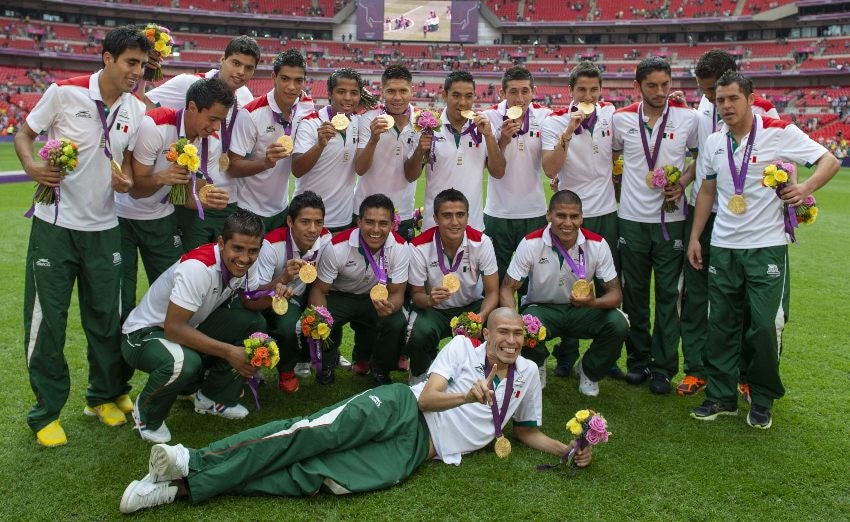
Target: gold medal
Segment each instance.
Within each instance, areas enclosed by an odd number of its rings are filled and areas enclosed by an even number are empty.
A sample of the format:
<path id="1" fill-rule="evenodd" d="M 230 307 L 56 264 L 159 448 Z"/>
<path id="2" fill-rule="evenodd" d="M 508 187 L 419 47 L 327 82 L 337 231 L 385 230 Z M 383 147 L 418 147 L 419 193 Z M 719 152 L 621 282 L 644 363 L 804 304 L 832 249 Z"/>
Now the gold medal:
<path id="1" fill-rule="evenodd" d="M 654 174 L 654 172 L 650 171 L 649 171 L 645 179 L 646 184 L 650 189 L 654 189 L 656 188 L 653 182 Z"/>
<path id="2" fill-rule="evenodd" d="M 586 115 L 590 115 L 594 112 L 595 108 L 594 104 L 587 102 L 581 102 L 576 106 L 579 111 Z"/>
<path id="3" fill-rule="evenodd" d="M 510 454 L 512 450 L 510 441 L 503 436 L 499 436 L 495 441 L 494 449 L 496 454 L 498 458 L 503 459 L 507 458 Z"/>
<path id="4" fill-rule="evenodd" d="M 121 165 L 114 160 L 116 159 L 112 159 L 111 162 L 111 169 L 112 171 L 116 176 L 123 177 L 123 174 Z"/>
<path id="5" fill-rule="evenodd" d="M 198 197 L 202 205 L 208 205 L 208 196 L 209 192 L 216 188 L 213 184 L 206 184 L 198 189 Z"/>
<path id="6" fill-rule="evenodd" d="M 472 120 L 475 118 L 476 114 L 473 110 L 465 110 L 460 113 L 462 117 L 468 120 Z"/>
<path id="7" fill-rule="evenodd" d="M 343 131 L 347 129 L 349 125 L 350 121 L 348 117 L 343 114 L 336 114 L 330 121 L 333 127 L 338 131 Z"/>
<path id="8" fill-rule="evenodd" d="M 389 295 L 388 290 L 386 284 L 379 283 L 372 287 L 369 293 L 370 297 L 373 301 L 379 301 L 388 299 Z"/>
<path id="9" fill-rule="evenodd" d="M 228 169 L 230 165 L 230 161 L 228 156 L 226 152 L 224 152 L 220 155 L 219 160 L 219 171 L 222 172 L 226 172 Z"/>
<path id="10" fill-rule="evenodd" d="M 746 212 L 747 207 L 746 200 L 742 194 L 734 194 L 729 200 L 727 204 L 728 209 L 733 213 L 737 215 L 740 215 Z"/>
<path id="11" fill-rule="evenodd" d="M 285 315 L 288 309 L 288 301 L 281 297 L 275 295 L 272 298 L 272 308 L 275 314 L 280 315 Z"/>
<path id="12" fill-rule="evenodd" d="M 279 144 L 283 146 L 285 153 L 290 153 L 293 149 L 294 142 L 290 136 L 284 134 L 276 140 Z"/>
<path id="13" fill-rule="evenodd" d="M 588 297 L 592 295 L 593 288 L 591 284 L 587 281 L 583 279 L 579 279 L 575 281 L 572 287 L 572 294 L 579 298 L 583 298 Z"/>
<path id="14" fill-rule="evenodd" d="M 506 115 L 510 120 L 515 120 L 523 116 L 523 110 L 521 106 L 513 106 L 506 110 Z"/>
<path id="15" fill-rule="evenodd" d="M 394 119 L 391 115 L 388 114 L 384 114 L 380 116 L 386 121 L 387 128 L 393 128 L 395 124 L 395 120 Z"/>
<path id="16" fill-rule="evenodd" d="M 442 280 L 441 286 L 446 287 L 450 293 L 455 293 L 460 289 L 461 283 L 459 277 L 454 273 L 448 273 L 450 274 L 445 274 Z"/>
<path id="17" fill-rule="evenodd" d="M 309 263 L 305 263 L 300 267 L 298 275 L 299 279 L 303 282 L 307 284 L 311 283 L 316 280 L 317 276 L 317 271 L 314 265 Z"/>

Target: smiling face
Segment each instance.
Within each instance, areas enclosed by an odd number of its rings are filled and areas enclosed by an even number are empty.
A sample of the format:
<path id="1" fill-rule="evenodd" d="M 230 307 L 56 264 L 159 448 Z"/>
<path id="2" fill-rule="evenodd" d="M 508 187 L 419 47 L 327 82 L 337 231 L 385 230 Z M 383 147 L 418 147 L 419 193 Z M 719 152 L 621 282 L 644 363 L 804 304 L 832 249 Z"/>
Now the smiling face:
<path id="1" fill-rule="evenodd" d="M 148 61 L 148 54 L 137 48 L 128 48 L 116 58 L 109 52 L 103 52 L 104 71 L 103 72 L 104 80 L 109 83 L 109 86 L 121 93 L 130 92 L 134 89 L 141 78 L 145 65 Z"/>
<path id="2" fill-rule="evenodd" d="M 197 106 L 194 101 L 189 101 L 186 112 L 185 111 L 187 136 L 205 138 L 214 133 L 219 131 L 222 122 L 227 116 L 228 108 L 224 105 L 215 101 L 212 106 L 206 109 L 198 110 Z"/>
<path id="3" fill-rule="evenodd" d="M 460 114 L 464 111 L 472 109 L 474 98 L 474 84 L 469 82 L 459 81 L 455 81 L 450 86 L 446 95 L 446 109 L 448 118 L 453 120 L 464 119 Z"/>
<path id="4" fill-rule="evenodd" d="M 225 241 L 219 236 L 218 244 L 221 257 L 227 269 L 233 277 L 243 277 L 254 263 L 258 257 L 262 241 L 262 236 L 251 236 L 243 234 L 235 233 L 229 240 Z"/>
<path id="5" fill-rule="evenodd" d="M 299 67 L 287 66 L 281 66 L 277 74 L 273 74 L 272 78 L 274 83 L 275 98 L 279 105 L 291 106 L 297 100 L 300 95 L 304 85 L 306 77 L 304 70 Z"/>
<path id="6" fill-rule="evenodd" d="M 530 80 L 509 80 L 505 89 L 502 90 L 501 97 L 506 100 L 506 104 L 508 108 L 515 106 L 520 106 L 525 111 L 533 100 L 535 91 Z"/>
<path id="7" fill-rule="evenodd" d="M 306 251 L 314 244 L 319 237 L 323 228 L 324 216 L 322 210 L 318 208 L 308 207 L 304 207 L 299 211 L 297 216 L 293 220 L 292 216 L 287 216 L 287 224 L 291 232 L 293 240 L 300 251 Z"/>
<path id="8" fill-rule="evenodd" d="M 358 227 L 363 238 L 367 246 L 374 252 L 378 251 L 384 244 L 392 230 L 393 222 L 393 218 L 390 212 L 386 208 L 378 207 L 365 208 L 363 216 L 358 218 Z"/>
<path id="9" fill-rule="evenodd" d="M 457 244 L 462 240 L 464 232 L 468 222 L 468 211 L 466 205 L 461 201 L 446 201 L 440 205 L 440 209 L 435 209 L 435 221 L 439 229 L 441 240 L 445 243 Z"/>
<path id="10" fill-rule="evenodd" d="M 589 103 L 596 104 L 601 96 L 601 81 L 598 77 L 579 76 L 576 80 L 575 85 L 570 89 L 574 103 Z"/>
<path id="11" fill-rule="evenodd" d="M 394 114 L 401 114 L 408 108 L 412 94 L 411 86 L 406 80 L 397 78 L 387 80 L 382 87 L 383 98 L 385 103 L 387 112 Z"/>
<path id="12" fill-rule="evenodd" d="M 547 211 L 547 220 L 550 222 L 552 231 L 564 245 L 568 248 L 574 244 L 577 239 L 578 233 L 583 221 L 582 209 L 580 205 L 576 204 L 571 204 L 562 203 L 554 205 L 551 211 Z"/>
<path id="13" fill-rule="evenodd" d="M 491 364 L 496 363 L 503 367 L 515 363 L 521 351 L 525 338 L 525 328 L 521 317 L 517 313 L 505 314 L 489 317 L 488 326 L 482 330 L 486 342 L 487 357 Z"/>
<path id="14" fill-rule="evenodd" d="M 635 81 L 635 87 L 640 91 L 644 104 L 657 109 L 663 109 L 666 105 L 667 99 L 671 85 L 671 76 L 666 72 L 662 70 L 657 70 L 650 73 L 640 82 Z"/>
<path id="15" fill-rule="evenodd" d="M 241 53 L 234 53 L 226 58 L 222 58 L 219 78 L 224 81 L 234 92 L 248 83 L 256 71 L 257 61 L 253 56 Z"/>
<path id="16" fill-rule="evenodd" d="M 350 114 L 356 111 L 360 101 L 360 87 L 357 80 L 346 78 L 338 78 L 337 82 L 330 95 L 330 99 L 331 105 L 335 112 L 339 113 Z"/>

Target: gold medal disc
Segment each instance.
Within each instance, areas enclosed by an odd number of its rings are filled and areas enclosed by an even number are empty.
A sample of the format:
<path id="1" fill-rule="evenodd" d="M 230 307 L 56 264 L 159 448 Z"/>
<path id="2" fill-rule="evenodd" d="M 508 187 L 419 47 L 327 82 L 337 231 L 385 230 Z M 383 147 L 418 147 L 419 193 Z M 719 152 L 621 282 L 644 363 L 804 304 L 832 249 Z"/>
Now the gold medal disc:
<path id="1" fill-rule="evenodd" d="M 350 121 L 348 117 L 343 114 L 336 114 L 331 120 L 332 126 L 338 131 L 343 131 L 347 129 L 349 125 Z"/>
<path id="2" fill-rule="evenodd" d="M 656 188 L 653 182 L 654 173 L 651 170 L 646 176 L 645 180 L 646 184 L 650 189 L 654 189 Z"/>
<path id="3" fill-rule="evenodd" d="M 450 293 L 454 293 L 458 291 L 461 285 L 459 277 L 454 273 L 451 273 L 444 275 L 441 286 L 446 287 Z"/>
<path id="4" fill-rule="evenodd" d="M 388 290 L 386 285 L 379 283 L 372 287 L 369 294 L 371 299 L 374 301 L 386 300 L 389 296 Z"/>
<path id="5" fill-rule="evenodd" d="M 739 194 L 734 194 L 729 200 L 727 204 L 728 209 L 733 213 L 737 215 L 741 215 L 745 212 L 747 208 L 746 201 L 743 195 Z"/>
<path id="6" fill-rule="evenodd" d="M 594 112 L 595 108 L 594 104 L 587 102 L 581 102 L 576 106 L 579 111 L 586 115 L 590 115 Z"/>
<path id="7" fill-rule="evenodd" d="M 510 441 L 503 436 L 501 436 L 496 439 L 494 449 L 496 454 L 498 458 L 503 459 L 507 458 L 510 454 L 512 450 Z"/>
<path id="8" fill-rule="evenodd" d="M 464 118 L 469 120 L 473 120 L 474 119 L 476 114 L 473 110 L 465 110 L 460 113 L 460 115 Z"/>
<path id="9" fill-rule="evenodd" d="M 276 296 L 272 296 L 272 308 L 275 314 L 280 315 L 285 315 L 288 309 L 288 302 L 286 299 Z"/>
<path id="10" fill-rule="evenodd" d="M 386 121 L 387 128 L 393 128 L 395 124 L 395 120 L 394 119 L 391 115 L 388 114 L 384 114 L 380 116 Z"/>
<path id="11" fill-rule="evenodd" d="M 293 139 L 289 136 L 284 134 L 276 140 L 279 144 L 283 146 L 285 153 L 290 153 L 293 149 L 293 144 L 294 146 Z"/>
<path id="12" fill-rule="evenodd" d="M 572 293 L 577 297 L 582 298 L 590 296 L 592 293 L 592 285 L 587 281 L 583 279 L 578 279 L 572 287 Z"/>
<path id="13" fill-rule="evenodd" d="M 301 281 L 307 284 L 311 283 L 316 280 L 317 276 L 317 271 L 314 265 L 309 263 L 305 263 L 300 267 L 298 275 Z"/>
<path id="14" fill-rule="evenodd" d="M 213 184 L 206 184 L 198 189 L 198 197 L 200 201 L 203 205 L 208 205 L 208 195 L 212 190 L 216 188 Z"/>
<path id="15" fill-rule="evenodd" d="M 510 119 L 515 120 L 523 116 L 523 110 L 521 106 L 513 106 L 506 110 L 506 116 Z"/>
<path id="16" fill-rule="evenodd" d="M 221 156 L 219 158 L 219 171 L 222 172 L 226 172 L 228 169 L 230 165 L 230 161 L 228 156 L 226 152 L 222 152 Z"/>
<path id="17" fill-rule="evenodd" d="M 123 174 L 121 165 L 114 160 L 116 159 L 112 159 L 111 162 L 111 169 L 113 173 L 114 174 L 118 176 L 123 177 Z"/>

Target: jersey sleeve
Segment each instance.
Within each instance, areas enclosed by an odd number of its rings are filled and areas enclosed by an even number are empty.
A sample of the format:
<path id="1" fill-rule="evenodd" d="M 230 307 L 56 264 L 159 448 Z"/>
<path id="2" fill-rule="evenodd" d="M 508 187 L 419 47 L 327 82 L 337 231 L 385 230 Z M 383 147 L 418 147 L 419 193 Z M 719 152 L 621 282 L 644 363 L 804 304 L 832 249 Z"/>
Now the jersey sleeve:
<path id="1" fill-rule="evenodd" d="M 360 118 L 358 129 L 358 139 L 357 148 L 361 149 L 365 148 L 371 136 L 371 123 L 375 118 L 376 116 L 364 114 Z"/>
<path id="2" fill-rule="evenodd" d="M 299 125 L 296 133 L 293 154 L 298 154 L 308 152 L 318 141 L 318 136 L 317 131 L 318 127 L 322 122 L 317 118 L 308 119 L 302 120 Z"/>
<path id="3" fill-rule="evenodd" d="M 512 418 L 513 422 L 523 426 L 536 427 L 542 425 L 542 388 L 538 372 L 533 365 L 528 365 L 527 369 L 529 382 L 525 395 L 520 397 L 520 403 L 514 413 Z"/>
<path id="4" fill-rule="evenodd" d="M 39 100 L 35 107 L 29 113 L 26 118 L 26 123 L 35 133 L 40 134 L 50 129 L 55 121 L 56 117 L 62 112 L 62 105 L 58 85 L 52 83 Z"/>
<path id="5" fill-rule="evenodd" d="M 336 252 L 332 243 L 328 243 L 320 251 L 318 264 L 317 266 L 318 278 L 322 281 L 328 284 L 332 284 L 338 277 L 338 266 L 336 258 Z"/>
<path id="6" fill-rule="evenodd" d="M 189 260 L 179 264 L 174 273 L 174 283 L 170 297 L 170 301 L 183 308 L 192 312 L 196 312 L 203 304 L 205 295 L 210 291 L 211 285 L 206 268 L 199 261 Z"/>
<path id="7" fill-rule="evenodd" d="M 251 113 L 243 109 L 239 109 L 240 114 L 238 114 L 234 127 L 229 147 L 229 150 L 240 156 L 247 157 L 252 151 L 257 141 L 258 133 L 257 127 Z"/>
<path id="8" fill-rule="evenodd" d="M 274 278 L 274 274 L 277 263 L 277 251 L 268 240 L 264 240 L 256 263 L 258 279 L 258 285 L 264 285 L 270 283 Z"/>
<path id="9" fill-rule="evenodd" d="M 165 147 L 161 134 L 155 122 L 149 116 L 145 116 L 139 128 L 139 133 L 135 148 L 133 151 L 133 158 L 143 165 L 154 166 L 160 153 Z"/>
<path id="10" fill-rule="evenodd" d="M 483 234 L 479 252 L 480 273 L 487 276 L 497 273 L 498 269 L 494 247 L 492 241 L 489 236 Z"/>
<path id="11" fill-rule="evenodd" d="M 427 259 L 425 258 L 424 249 L 418 248 L 412 245 L 408 245 L 410 261 L 409 264 L 409 268 L 408 283 L 417 286 L 424 286 L 427 282 Z"/>
<path id="12" fill-rule="evenodd" d="M 599 244 L 598 252 L 596 262 L 595 277 L 607 283 L 617 277 L 617 273 L 615 267 L 612 254 L 607 241 L 602 240 Z"/>
<path id="13" fill-rule="evenodd" d="M 706 141 L 703 152 L 697 156 L 696 175 L 699 179 L 708 180 L 716 180 L 717 176 L 717 172 L 714 169 L 712 162 L 714 155 L 715 147 L 711 146 L 715 141 L 710 137 Z"/>
<path id="14" fill-rule="evenodd" d="M 391 271 L 388 275 L 388 282 L 392 284 L 405 283 L 408 281 L 408 275 L 410 263 L 408 244 L 400 244 L 395 246 L 394 246 L 392 255 L 393 259 L 393 262 L 390 268 Z"/>
<path id="15" fill-rule="evenodd" d="M 202 78 L 190 75 L 181 74 L 167 81 L 161 85 L 147 92 L 146 97 L 158 106 L 162 106 L 177 109 L 183 109 L 186 105 L 186 92 L 193 82 Z"/>
<path id="16" fill-rule="evenodd" d="M 520 243 L 515 252 L 507 271 L 507 275 L 517 281 L 521 281 L 529 276 L 533 261 L 528 241 L 524 238 Z"/>
<path id="17" fill-rule="evenodd" d="M 689 114 L 690 112 L 689 123 L 689 131 L 686 145 L 689 150 L 692 151 L 698 150 L 699 146 L 698 114 L 696 111 L 688 109 Z"/>
<path id="18" fill-rule="evenodd" d="M 465 337 L 459 336 L 454 338 L 441 349 L 432 363 L 428 371 L 429 375 L 435 373 L 444 377 L 447 381 L 451 381 L 456 375 L 459 369 L 464 365 L 465 353 L 464 342 L 468 342 Z"/>
<path id="19" fill-rule="evenodd" d="M 624 147 L 624 143 L 622 134 L 619 128 L 620 121 L 623 117 L 621 114 L 615 113 L 612 118 L 612 150 L 617 151 L 622 151 Z"/>
<path id="20" fill-rule="evenodd" d="M 780 156 L 784 159 L 805 164 L 810 166 L 817 162 L 820 157 L 828 152 L 825 148 L 813 140 L 795 125 L 788 125 L 784 130 L 780 139 L 782 144 Z"/>
<path id="21" fill-rule="evenodd" d="M 560 139 L 561 132 L 565 129 L 557 117 L 547 117 L 544 121 L 541 128 L 542 144 L 542 150 L 554 150 Z"/>

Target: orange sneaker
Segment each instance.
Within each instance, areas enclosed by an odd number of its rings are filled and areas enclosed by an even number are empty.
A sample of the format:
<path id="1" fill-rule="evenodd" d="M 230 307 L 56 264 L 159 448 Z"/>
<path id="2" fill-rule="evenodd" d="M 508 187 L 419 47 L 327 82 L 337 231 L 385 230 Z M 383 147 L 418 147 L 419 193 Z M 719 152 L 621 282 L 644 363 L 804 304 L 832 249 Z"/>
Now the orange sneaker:
<path id="1" fill-rule="evenodd" d="M 300 387 L 300 382 L 298 378 L 294 372 L 284 372 L 279 374 L 279 388 L 282 392 L 289 393 L 294 393 L 298 391 Z"/>
<path id="2" fill-rule="evenodd" d="M 739 383 L 737 389 L 738 393 L 741 399 L 745 401 L 746 403 L 751 404 L 751 400 L 750 389 L 749 385 L 746 383 Z"/>
<path id="3" fill-rule="evenodd" d="M 681 397 L 685 397 L 692 396 L 704 390 L 706 386 L 707 382 L 705 379 L 689 375 L 686 375 L 684 378 L 676 388 L 676 393 Z"/>

